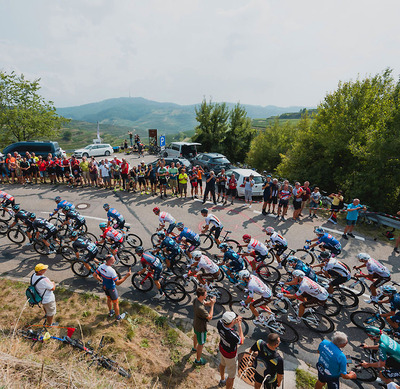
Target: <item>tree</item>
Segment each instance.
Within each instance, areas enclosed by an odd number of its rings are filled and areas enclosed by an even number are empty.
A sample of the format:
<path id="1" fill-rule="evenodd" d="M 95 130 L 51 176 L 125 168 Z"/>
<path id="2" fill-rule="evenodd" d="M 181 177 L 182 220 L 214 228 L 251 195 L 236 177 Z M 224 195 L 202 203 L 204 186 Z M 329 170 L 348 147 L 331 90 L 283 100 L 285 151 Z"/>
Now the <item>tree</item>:
<path id="1" fill-rule="evenodd" d="M 23 74 L 19 76 L 14 72 L 8 74 L 4 72 L 0 72 L 0 117 L 1 141 L 5 143 L 30 140 L 33 138 L 50 138 L 57 134 L 62 125 L 69 120 L 58 116 L 52 101 L 47 101 L 38 94 L 40 87 L 39 83 L 40 79 L 32 81 L 26 80 Z"/>

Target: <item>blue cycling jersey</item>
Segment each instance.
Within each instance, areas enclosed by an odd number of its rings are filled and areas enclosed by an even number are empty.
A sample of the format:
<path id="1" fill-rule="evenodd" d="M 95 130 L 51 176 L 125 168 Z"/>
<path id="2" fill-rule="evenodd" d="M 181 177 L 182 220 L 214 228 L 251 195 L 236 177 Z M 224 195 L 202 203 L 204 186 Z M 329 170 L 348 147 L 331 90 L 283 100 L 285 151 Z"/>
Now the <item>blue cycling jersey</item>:
<path id="1" fill-rule="evenodd" d="M 200 240 L 199 235 L 193 231 L 186 227 L 184 227 L 184 228 L 180 233 L 177 239 L 179 241 L 183 238 L 190 242 L 196 242 Z"/>
<path id="2" fill-rule="evenodd" d="M 162 269 L 162 264 L 159 258 L 155 256 L 152 254 L 145 252 L 144 254 L 143 252 L 141 259 L 141 263 L 143 267 L 147 267 L 147 266 L 154 270 L 157 269 Z"/>
<path id="3" fill-rule="evenodd" d="M 177 244 L 175 240 L 170 237 L 165 237 L 165 238 L 161 243 L 160 247 L 162 248 L 166 248 L 168 250 L 178 252 L 180 249 L 179 245 Z"/>
<path id="4" fill-rule="evenodd" d="M 227 248 L 229 249 L 224 253 L 224 257 L 223 258 L 224 262 L 228 261 L 234 262 L 234 264 L 242 266 L 244 263 L 243 257 L 241 256 L 237 253 L 231 248 Z"/>
<path id="5" fill-rule="evenodd" d="M 70 209 L 71 210 L 75 210 L 75 206 L 71 203 L 65 200 L 61 200 L 57 205 L 57 208 L 53 211 L 58 211 L 65 208 L 67 205 Z"/>
<path id="6" fill-rule="evenodd" d="M 294 270 L 300 270 L 304 272 L 306 276 L 312 280 L 313 281 L 317 282 L 318 278 L 315 272 L 307 265 L 302 261 L 299 259 L 298 259 L 294 268 Z"/>
<path id="7" fill-rule="evenodd" d="M 118 221 L 124 221 L 124 217 L 115 209 L 114 208 L 110 208 L 107 213 L 108 220 L 111 221 L 114 219 Z"/>
<path id="8" fill-rule="evenodd" d="M 396 293 L 391 297 L 390 301 L 391 311 L 395 311 L 393 312 L 400 310 L 400 293 Z"/>
<path id="9" fill-rule="evenodd" d="M 330 234 L 329 233 L 325 233 L 325 234 L 319 237 L 317 242 L 315 243 L 319 244 L 324 243 L 329 246 L 331 246 L 337 249 L 341 249 L 341 243 Z"/>

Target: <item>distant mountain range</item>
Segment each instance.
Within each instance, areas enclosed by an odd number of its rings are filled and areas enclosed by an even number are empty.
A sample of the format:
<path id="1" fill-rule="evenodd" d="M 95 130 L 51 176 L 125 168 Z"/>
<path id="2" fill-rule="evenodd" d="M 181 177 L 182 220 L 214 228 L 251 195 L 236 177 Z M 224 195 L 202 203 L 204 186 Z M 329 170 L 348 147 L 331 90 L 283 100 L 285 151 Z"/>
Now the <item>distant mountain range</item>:
<path id="1" fill-rule="evenodd" d="M 166 102 L 158 102 L 149 100 L 139 97 L 125 97 L 119 98 L 109 99 L 99 102 L 78 106 L 61 108 L 57 108 L 57 113 L 62 116 L 75 120 L 94 123 L 98 122 L 104 125 L 111 125 L 131 127 L 140 130 L 146 130 L 150 128 L 155 128 L 161 130 L 166 134 L 170 134 L 184 131 L 193 130 L 197 124 L 195 117 L 195 109 L 196 105 L 182 105 Z M 258 118 L 267 118 L 273 116 L 278 116 L 285 113 L 297 112 L 305 107 L 298 106 L 284 107 L 270 106 L 259 106 L 242 104 L 247 111 L 249 117 L 253 119 Z M 233 107 L 236 103 L 226 103 L 229 108 Z"/>

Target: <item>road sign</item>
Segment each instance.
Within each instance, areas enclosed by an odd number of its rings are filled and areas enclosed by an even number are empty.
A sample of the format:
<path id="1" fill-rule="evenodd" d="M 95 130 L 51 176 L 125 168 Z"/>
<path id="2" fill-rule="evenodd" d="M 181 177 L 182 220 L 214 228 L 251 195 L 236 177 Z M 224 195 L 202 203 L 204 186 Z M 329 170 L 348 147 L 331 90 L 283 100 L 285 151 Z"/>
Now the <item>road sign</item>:
<path id="1" fill-rule="evenodd" d="M 159 137 L 160 146 L 161 150 L 164 150 L 166 145 L 166 137 L 167 136 L 163 135 Z"/>

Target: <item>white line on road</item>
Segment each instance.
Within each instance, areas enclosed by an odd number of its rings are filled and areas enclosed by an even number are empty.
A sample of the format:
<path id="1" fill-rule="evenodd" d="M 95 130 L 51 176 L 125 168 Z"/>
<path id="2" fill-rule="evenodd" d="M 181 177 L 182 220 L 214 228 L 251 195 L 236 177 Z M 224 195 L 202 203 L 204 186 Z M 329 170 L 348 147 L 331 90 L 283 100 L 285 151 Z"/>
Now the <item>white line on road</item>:
<path id="1" fill-rule="evenodd" d="M 85 218 L 96 220 L 103 221 L 107 221 L 107 219 L 101 218 L 91 216 L 87 216 L 80 214 Z M 48 212 L 42 212 L 40 213 L 47 214 L 48 214 Z"/>

